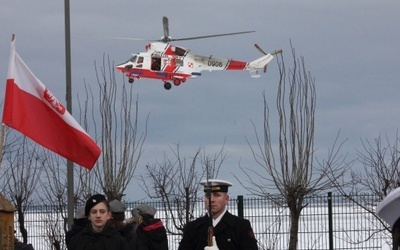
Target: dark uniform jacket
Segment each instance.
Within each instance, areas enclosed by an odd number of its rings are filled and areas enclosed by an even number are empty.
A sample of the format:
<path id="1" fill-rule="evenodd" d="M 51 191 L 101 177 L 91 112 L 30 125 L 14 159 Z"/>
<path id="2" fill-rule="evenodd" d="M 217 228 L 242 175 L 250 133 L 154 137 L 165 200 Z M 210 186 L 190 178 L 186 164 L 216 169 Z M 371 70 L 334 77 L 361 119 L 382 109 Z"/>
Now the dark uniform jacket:
<path id="1" fill-rule="evenodd" d="M 126 241 L 117 230 L 110 228 L 106 225 L 105 229 L 102 232 L 98 233 L 93 232 L 90 225 L 84 228 L 78 233 L 70 239 L 68 246 L 68 250 L 117 250 L 115 249 L 122 250 L 128 250 L 128 246 Z"/>
<path id="2" fill-rule="evenodd" d="M 219 250 L 258 250 L 257 241 L 254 236 L 254 234 L 249 221 L 238 217 L 226 212 L 220 221 L 214 229 L 214 234 Z M 207 214 L 187 224 L 183 233 L 183 237 L 180 243 L 178 250 L 204 250 L 204 247 L 207 246 L 207 237 L 210 220 Z"/>
<path id="3" fill-rule="evenodd" d="M 134 226 L 136 225 L 130 224 L 125 225 L 125 226 L 118 230 L 119 232 L 123 237 L 127 241 L 128 247 L 129 250 L 134 250 L 136 246 L 136 236 L 134 230 Z"/>
<path id="4" fill-rule="evenodd" d="M 136 231 L 136 241 L 137 239 L 136 246 L 135 250 L 168 250 L 168 240 L 165 227 L 160 219 L 155 219 L 148 221 L 143 221 L 139 226 Z"/>
<path id="5" fill-rule="evenodd" d="M 33 246 L 31 244 L 27 244 L 20 242 L 16 242 L 14 246 L 14 250 L 34 250 Z"/>
<path id="6" fill-rule="evenodd" d="M 65 238 L 67 246 L 68 245 L 71 238 L 77 234 L 84 228 L 86 227 L 88 223 L 88 219 L 87 218 L 77 219 L 74 218 L 74 222 L 71 227 L 71 228 L 72 229 L 67 232 Z"/>

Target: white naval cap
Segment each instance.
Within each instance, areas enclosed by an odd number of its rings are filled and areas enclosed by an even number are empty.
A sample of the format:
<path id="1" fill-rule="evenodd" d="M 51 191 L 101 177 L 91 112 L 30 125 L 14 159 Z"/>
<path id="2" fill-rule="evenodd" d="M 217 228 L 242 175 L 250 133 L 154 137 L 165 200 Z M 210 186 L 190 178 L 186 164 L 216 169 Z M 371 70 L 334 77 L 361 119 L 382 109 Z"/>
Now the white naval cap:
<path id="1" fill-rule="evenodd" d="M 398 187 L 390 192 L 381 202 L 377 205 L 376 210 L 377 215 L 389 224 L 392 230 L 396 222 L 400 217 L 400 187 Z"/>
<path id="2" fill-rule="evenodd" d="M 207 191 L 211 190 L 211 192 L 228 192 L 228 187 L 232 186 L 232 183 L 231 183 L 227 181 L 216 179 L 211 179 L 207 180 L 203 180 L 199 183 L 204 186 L 204 192 L 209 192 Z"/>

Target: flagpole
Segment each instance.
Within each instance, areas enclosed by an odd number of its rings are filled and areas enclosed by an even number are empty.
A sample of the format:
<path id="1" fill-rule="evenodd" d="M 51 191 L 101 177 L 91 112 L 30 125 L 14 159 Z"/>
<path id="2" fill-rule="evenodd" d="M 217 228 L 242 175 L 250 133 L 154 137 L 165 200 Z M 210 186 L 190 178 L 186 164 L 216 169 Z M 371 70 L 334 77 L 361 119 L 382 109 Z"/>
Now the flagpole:
<path id="1" fill-rule="evenodd" d="M 3 154 L 3 147 L 5 139 L 5 125 L 3 122 L 1 125 L 0 145 L 0 167 L 1 169 Z"/>
<path id="2" fill-rule="evenodd" d="M 70 32 L 70 15 L 69 0 L 64 0 L 65 20 L 65 45 L 66 67 L 66 104 L 68 112 L 72 115 L 72 106 L 71 101 L 72 103 L 71 92 L 71 55 Z M 67 160 L 67 193 L 68 197 L 67 202 L 67 215 L 68 229 L 71 229 L 72 223 L 73 225 L 74 211 L 74 174 L 73 163 L 71 160 Z"/>
<path id="3" fill-rule="evenodd" d="M 6 127 L 4 123 L 2 123 L 1 126 L 0 143 L 0 169 L 2 165 L 3 151 L 3 147 L 5 139 Z M 15 34 L 12 34 L 12 38 L 11 41 L 12 43 L 15 39 Z"/>

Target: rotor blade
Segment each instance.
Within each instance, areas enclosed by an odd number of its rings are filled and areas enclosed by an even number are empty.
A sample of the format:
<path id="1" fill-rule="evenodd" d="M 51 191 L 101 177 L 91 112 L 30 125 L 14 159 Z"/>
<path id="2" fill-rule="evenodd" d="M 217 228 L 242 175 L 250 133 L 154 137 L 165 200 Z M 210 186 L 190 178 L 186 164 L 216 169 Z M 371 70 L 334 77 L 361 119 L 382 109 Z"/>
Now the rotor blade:
<path id="1" fill-rule="evenodd" d="M 161 41 L 158 39 L 153 39 L 141 38 L 125 37 L 117 36 L 99 35 L 95 35 L 83 34 L 79 34 L 77 35 L 85 36 L 104 39 L 104 38 L 109 39 L 127 40 L 144 41 L 152 41 L 150 42 L 157 41 Z"/>
<path id="2" fill-rule="evenodd" d="M 263 49 L 262 51 L 261 46 L 260 48 L 258 44 L 254 44 L 254 45 L 259 51 L 265 55 L 267 55 L 267 54 Z"/>
<path id="3" fill-rule="evenodd" d="M 160 41 L 155 39 L 151 40 L 153 39 L 136 38 L 126 37 L 110 36 L 106 36 L 106 38 L 116 39 L 123 40 L 130 40 L 145 41 Z"/>
<path id="4" fill-rule="evenodd" d="M 165 15 L 163 18 L 163 26 L 164 36 L 162 40 L 165 42 L 168 42 L 170 40 L 169 37 L 169 24 L 168 19 Z"/>
<path id="5" fill-rule="evenodd" d="M 244 31 L 242 32 L 226 33 L 222 34 L 208 35 L 204 36 L 190 37 L 186 38 L 170 39 L 170 41 L 177 41 L 190 40 L 199 39 L 215 37 L 226 36 L 232 35 L 236 35 L 249 33 L 256 32 L 254 31 Z"/>
<path id="6" fill-rule="evenodd" d="M 276 50 L 273 52 L 271 52 L 271 55 L 274 55 L 279 54 L 283 52 L 283 50 Z"/>

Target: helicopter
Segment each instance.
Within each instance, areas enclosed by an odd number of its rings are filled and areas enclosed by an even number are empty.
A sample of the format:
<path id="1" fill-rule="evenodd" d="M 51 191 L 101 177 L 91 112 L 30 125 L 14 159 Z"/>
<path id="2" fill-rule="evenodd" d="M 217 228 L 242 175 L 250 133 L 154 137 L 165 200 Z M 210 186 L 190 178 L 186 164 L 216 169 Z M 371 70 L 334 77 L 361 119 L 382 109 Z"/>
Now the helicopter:
<path id="1" fill-rule="evenodd" d="M 164 36 L 157 40 L 126 38 L 117 37 L 120 39 L 145 40 L 152 42 L 145 46 L 146 51 L 133 54 L 129 60 L 116 66 L 116 69 L 127 76 L 130 84 L 142 78 L 158 79 L 162 81 L 166 90 L 171 89 L 173 83 L 176 87 L 185 82 L 189 79 L 201 76 L 201 71 L 208 70 L 208 71 L 221 70 L 248 70 L 253 78 L 261 77 L 257 72 L 263 68 L 266 73 L 267 65 L 273 58 L 275 54 L 282 53 L 282 49 L 269 53 L 265 53 L 256 43 L 255 46 L 264 55 L 254 61 L 248 62 L 231 59 L 223 59 L 210 56 L 204 56 L 196 54 L 185 48 L 171 44 L 170 42 L 178 41 L 199 39 L 223 36 L 238 35 L 254 32 L 256 31 L 248 31 L 229 33 L 192 37 L 172 39 L 169 35 L 169 23 L 168 18 L 164 15 L 163 24 Z"/>

